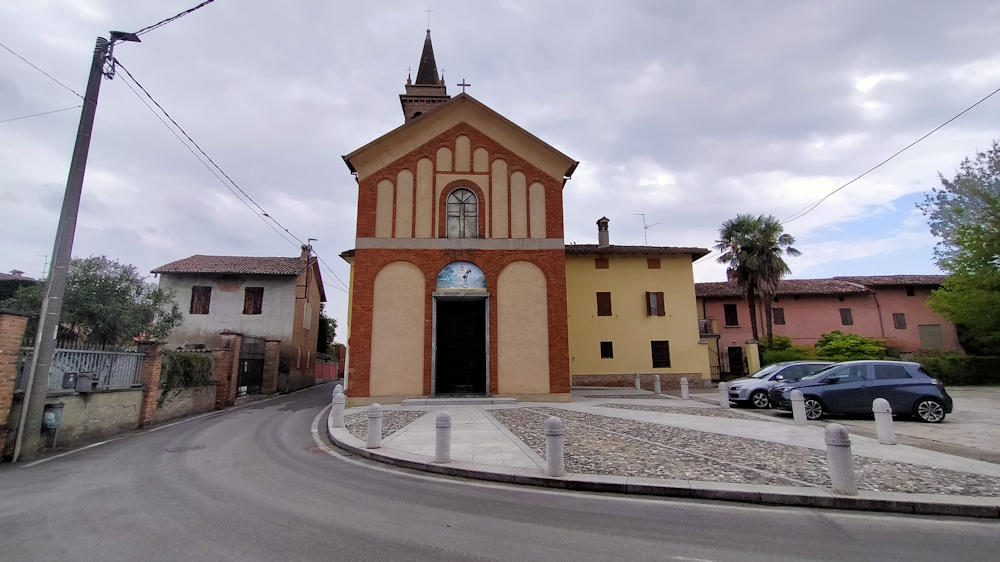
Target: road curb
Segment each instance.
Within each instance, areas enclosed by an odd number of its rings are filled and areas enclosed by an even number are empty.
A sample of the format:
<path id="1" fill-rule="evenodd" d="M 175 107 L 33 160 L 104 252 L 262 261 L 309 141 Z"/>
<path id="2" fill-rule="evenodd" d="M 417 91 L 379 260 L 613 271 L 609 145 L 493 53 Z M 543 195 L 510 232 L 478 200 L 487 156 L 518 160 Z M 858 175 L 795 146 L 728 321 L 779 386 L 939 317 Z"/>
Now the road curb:
<path id="1" fill-rule="evenodd" d="M 332 443 L 339 448 L 365 458 L 395 466 L 439 474 L 488 481 L 569 490 L 666 497 L 718 500 L 776 506 L 811 507 L 859 511 L 873 511 L 921 515 L 941 515 L 1000 519 L 1000 497 L 980 497 L 860 491 L 858 496 L 842 496 L 818 487 L 777 486 L 582 474 L 567 474 L 561 477 L 550 477 L 543 470 L 502 467 L 459 461 L 440 464 L 434 462 L 432 457 L 387 449 L 368 449 L 365 443 L 355 437 L 345 428 L 333 428 L 327 415 L 327 434 Z"/>

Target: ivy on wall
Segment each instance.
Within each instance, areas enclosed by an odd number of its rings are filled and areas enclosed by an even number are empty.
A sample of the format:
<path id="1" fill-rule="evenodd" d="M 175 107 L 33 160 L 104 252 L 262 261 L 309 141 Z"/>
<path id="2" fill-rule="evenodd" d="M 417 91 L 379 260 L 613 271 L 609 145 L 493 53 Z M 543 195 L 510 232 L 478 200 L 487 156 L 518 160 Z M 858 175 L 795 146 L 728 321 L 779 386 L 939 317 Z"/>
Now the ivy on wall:
<path id="1" fill-rule="evenodd" d="M 211 356 L 205 353 L 183 352 L 174 352 L 168 351 L 164 353 L 164 358 L 161 369 L 160 384 L 161 392 L 157 402 L 157 407 L 162 407 L 168 395 L 172 391 L 178 392 L 183 389 L 205 386 L 211 384 L 213 371 Z"/>

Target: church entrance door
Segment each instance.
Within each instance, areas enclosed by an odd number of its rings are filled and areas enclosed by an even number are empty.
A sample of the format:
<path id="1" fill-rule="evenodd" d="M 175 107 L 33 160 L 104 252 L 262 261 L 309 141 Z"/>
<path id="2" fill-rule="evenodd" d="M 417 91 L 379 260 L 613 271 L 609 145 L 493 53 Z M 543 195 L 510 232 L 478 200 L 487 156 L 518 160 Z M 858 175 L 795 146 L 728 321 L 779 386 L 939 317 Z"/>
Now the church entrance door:
<path id="1" fill-rule="evenodd" d="M 486 299 L 466 299 L 450 300 L 438 299 L 436 305 L 436 364 L 435 395 L 477 394 L 485 395 L 487 378 L 486 367 Z"/>

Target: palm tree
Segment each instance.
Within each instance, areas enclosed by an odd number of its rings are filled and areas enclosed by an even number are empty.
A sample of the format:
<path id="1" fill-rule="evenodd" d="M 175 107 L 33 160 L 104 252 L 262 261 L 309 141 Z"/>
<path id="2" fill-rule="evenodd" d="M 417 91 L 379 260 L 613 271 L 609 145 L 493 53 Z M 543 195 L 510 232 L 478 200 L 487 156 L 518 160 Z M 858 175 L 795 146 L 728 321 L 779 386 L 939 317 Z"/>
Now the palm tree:
<path id="1" fill-rule="evenodd" d="M 750 314 L 752 334 L 755 340 L 759 340 L 756 299 L 761 296 L 764 301 L 768 346 L 772 340 L 772 314 L 771 307 L 780 279 L 791 271 L 782 258 L 782 254 L 795 257 L 801 253 L 790 245 L 794 243 L 794 238 L 784 232 L 780 221 L 772 215 L 761 215 L 739 214 L 736 218 L 725 221 L 720 229 L 720 238 L 714 248 L 722 253 L 717 262 L 729 264 L 729 277 L 734 280 L 742 290 L 747 301 Z"/>

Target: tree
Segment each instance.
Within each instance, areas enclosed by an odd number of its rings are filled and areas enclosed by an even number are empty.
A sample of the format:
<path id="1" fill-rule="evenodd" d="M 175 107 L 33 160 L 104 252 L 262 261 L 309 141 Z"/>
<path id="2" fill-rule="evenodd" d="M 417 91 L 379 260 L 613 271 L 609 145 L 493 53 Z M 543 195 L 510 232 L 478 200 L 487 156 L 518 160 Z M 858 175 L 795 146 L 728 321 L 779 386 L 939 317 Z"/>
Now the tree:
<path id="1" fill-rule="evenodd" d="M 334 341 L 336 334 L 337 320 L 326 316 L 325 311 L 325 303 L 321 305 L 317 343 L 317 353 L 329 353 L 330 346 Z"/>
<path id="2" fill-rule="evenodd" d="M 756 300 L 759 296 L 764 298 L 768 343 L 772 337 L 772 325 L 771 306 L 780 278 L 791 272 L 781 255 L 796 256 L 801 253 L 790 245 L 795 242 L 792 236 L 784 233 L 781 223 L 772 215 L 761 215 L 742 214 L 724 222 L 719 231 L 720 238 L 714 248 L 722 253 L 717 262 L 729 264 L 728 277 L 735 281 L 742 290 L 749 309 L 753 338 L 759 341 Z"/>
<path id="3" fill-rule="evenodd" d="M 134 266 L 109 259 L 105 256 L 92 256 L 84 259 L 76 258 L 71 261 L 67 277 L 67 284 L 58 334 L 60 338 L 77 340 L 83 343 L 107 346 L 127 345 L 137 339 L 157 340 L 166 337 L 172 328 L 183 322 L 183 316 L 170 291 L 161 289 L 146 280 Z M 36 313 L 40 310 L 44 294 L 44 283 L 40 282 L 19 289 L 13 297 L 2 303 L 0 307 Z M 37 327 L 37 321 L 28 327 L 30 337 Z"/>
<path id="4" fill-rule="evenodd" d="M 942 239 L 935 247 L 935 256 L 938 266 L 951 274 L 941 287 L 933 292 L 928 305 L 958 325 L 968 351 L 993 354 L 1000 353 L 1000 145 L 995 139 L 989 150 L 977 153 L 975 159 L 964 158 L 953 180 L 949 180 L 939 173 L 942 188 L 933 190 L 919 207 L 928 218 L 931 233 Z"/>

